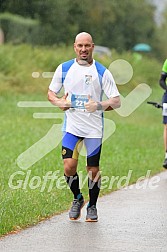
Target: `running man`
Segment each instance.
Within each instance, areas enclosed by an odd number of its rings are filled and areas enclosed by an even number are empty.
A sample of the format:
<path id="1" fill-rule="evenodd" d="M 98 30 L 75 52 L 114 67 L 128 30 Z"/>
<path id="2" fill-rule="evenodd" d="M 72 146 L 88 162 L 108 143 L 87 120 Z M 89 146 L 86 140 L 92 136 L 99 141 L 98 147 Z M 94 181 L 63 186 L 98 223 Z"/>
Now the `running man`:
<path id="1" fill-rule="evenodd" d="M 167 59 L 166 59 L 163 65 L 161 75 L 159 82 L 160 86 L 165 90 L 164 94 L 162 98 L 162 104 L 165 103 L 167 103 L 167 87 L 166 83 L 167 75 Z M 164 141 L 165 155 L 165 159 L 163 165 L 163 167 L 167 169 L 167 109 L 164 105 L 163 108 L 163 117 L 164 131 L 163 138 L 164 136 Z"/>
<path id="2" fill-rule="evenodd" d="M 62 151 L 62 156 L 64 163 L 64 176 L 73 194 L 74 198 L 69 214 L 69 218 L 72 220 L 76 220 L 80 217 L 81 209 L 84 204 L 84 199 L 79 187 L 79 177 L 77 173 L 77 169 L 79 152 L 82 142 L 85 146 L 87 151 L 87 161 L 86 168 L 88 173 L 89 201 L 87 209 L 86 221 L 90 222 L 97 221 L 98 219 L 96 204 L 100 190 L 100 173 L 99 164 L 102 144 L 103 130 L 103 111 L 115 109 L 120 107 L 120 100 L 119 93 L 112 75 L 108 69 L 93 59 L 92 55 L 94 47 L 94 44 L 91 35 L 85 32 L 81 32 L 76 37 L 74 43 L 74 50 L 76 54 L 76 58 L 63 63 L 58 66 L 51 81 L 48 92 L 48 99 L 53 105 L 58 106 L 61 110 L 65 111 L 65 119 L 63 128 Z M 65 94 L 61 99 L 57 96 L 62 87 L 64 87 Z M 106 95 L 108 100 L 102 101 L 102 95 L 103 91 Z"/>

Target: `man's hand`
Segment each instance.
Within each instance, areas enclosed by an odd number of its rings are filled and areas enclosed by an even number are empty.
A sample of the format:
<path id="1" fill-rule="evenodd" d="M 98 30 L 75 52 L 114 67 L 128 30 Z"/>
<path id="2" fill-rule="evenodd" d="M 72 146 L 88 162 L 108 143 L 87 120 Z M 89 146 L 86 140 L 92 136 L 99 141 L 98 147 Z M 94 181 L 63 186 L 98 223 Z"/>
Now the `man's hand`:
<path id="1" fill-rule="evenodd" d="M 64 111 L 68 110 L 71 106 L 71 102 L 67 100 L 68 93 L 66 93 L 63 97 L 59 99 L 58 105 L 60 109 Z"/>
<path id="2" fill-rule="evenodd" d="M 91 99 L 90 95 L 88 95 L 88 101 L 89 102 L 85 103 L 85 109 L 89 112 L 95 112 L 97 109 L 97 102 L 95 102 L 95 101 Z"/>
<path id="3" fill-rule="evenodd" d="M 56 95 L 53 91 L 49 90 L 48 91 L 48 100 L 54 105 L 60 108 L 61 110 L 65 111 L 71 107 L 71 102 L 67 100 L 68 93 L 66 93 L 63 97 L 59 98 Z"/>

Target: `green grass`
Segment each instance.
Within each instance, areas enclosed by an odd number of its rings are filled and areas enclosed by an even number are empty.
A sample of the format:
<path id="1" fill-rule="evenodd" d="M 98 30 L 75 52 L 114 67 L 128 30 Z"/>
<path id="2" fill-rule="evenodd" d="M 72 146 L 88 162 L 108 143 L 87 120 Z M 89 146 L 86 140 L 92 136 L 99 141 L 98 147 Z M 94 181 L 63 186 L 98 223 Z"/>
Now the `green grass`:
<path id="1" fill-rule="evenodd" d="M 54 119 L 33 119 L 33 113 L 38 112 L 52 112 L 59 113 L 60 111 L 54 108 L 21 108 L 16 106 L 19 101 L 47 101 L 47 90 L 50 80 L 41 78 L 33 79 L 30 74 L 34 71 L 52 71 L 63 59 L 68 60 L 65 56 L 65 49 L 33 48 L 23 45 L 19 47 L 6 46 L 0 49 L 0 53 L 3 57 L 6 67 L 0 62 L 0 68 L 2 77 L 0 83 L 1 94 L 0 101 L 1 113 L 0 117 L 1 121 L 0 127 L 1 131 L 0 172 L 0 236 L 13 231 L 18 230 L 37 223 L 43 219 L 68 209 L 71 203 L 72 196 L 67 187 L 63 189 L 58 189 L 56 183 L 60 182 L 62 186 L 65 185 L 64 180 L 60 178 L 63 176 L 63 169 L 61 157 L 61 144 L 46 155 L 27 170 L 22 170 L 16 163 L 17 157 L 23 152 L 46 135 L 54 123 L 58 122 Z M 161 165 L 163 158 L 163 138 L 162 136 L 163 126 L 161 122 L 161 111 L 149 105 L 145 101 L 141 106 L 128 117 L 121 117 L 115 112 L 106 112 L 105 117 L 114 121 L 116 125 L 116 131 L 104 142 L 101 157 L 101 166 L 102 176 L 107 176 L 111 179 L 114 176 L 127 176 L 129 170 L 132 170 L 132 175 L 129 183 L 133 183 L 140 177 L 146 175 L 147 170 L 151 170 L 151 175 L 155 174 L 162 170 Z M 141 82 L 152 83 L 156 83 L 158 78 L 159 70 L 159 63 L 155 60 L 149 61 L 149 58 L 143 58 L 143 64 L 134 65 L 134 76 L 129 84 L 119 87 L 121 94 L 126 94 Z M 48 172 L 52 173 L 59 170 L 58 179 L 55 181 L 51 189 L 50 179 L 42 191 L 44 177 Z M 148 100 L 161 101 L 162 92 L 158 86 L 154 84 L 152 86 L 153 93 Z M 106 188 L 101 190 L 100 196 L 117 189 L 117 181 L 109 190 L 110 180 L 105 184 Z M 86 177 L 85 164 L 85 157 L 80 155 L 78 171 L 83 173 Z M 14 187 L 20 183 L 20 188 L 16 189 L 10 188 L 9 183 L 10 176 L 16 172 L 16 174 L 12 182 Z M 88 199 L 87 183 L 86 182 L 82 191 L 85 198 Z M 142 82 L 142 72 L 139 68 L 149 69 L 149 67 L 155 69 L 151 74 L 144 70 Z M 125 54 L 122 58 L 132 61 L 133 55 Z M 32 186 L 37 183 L 37 178 L 40 182 L 38 188 L 32 190 Z M 70 49 L 67 54 L 70 57 L 72 53 Z M 105 64 L 108 65 L 110 59 L 106 59 Z M 59 132 L 55 132 L 57 136 L 61 134 L 60 130 Z M 17 174 L 18 170 L 22 174 Z M 11 55 L 14 55 L 14 61 Z M 53 61 L 57 62 L 52 65 Z M 34 184 L 32 183 L 35 177 Z"/>

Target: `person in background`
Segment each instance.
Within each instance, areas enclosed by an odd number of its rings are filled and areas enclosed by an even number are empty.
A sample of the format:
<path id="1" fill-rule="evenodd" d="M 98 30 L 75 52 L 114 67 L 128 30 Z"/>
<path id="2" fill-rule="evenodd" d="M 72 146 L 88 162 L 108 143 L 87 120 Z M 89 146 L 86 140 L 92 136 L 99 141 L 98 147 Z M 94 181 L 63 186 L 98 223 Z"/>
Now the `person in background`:
<path id="1" fill-rule="evenodd" d="M 162 104 L 167 103 L 167 58 L 164 62 L 162 69 L 161 76 L 159 82 L 160 85 L 165 91 L 162 98 Z M 163 163 L 163 167 L 167 169 L 167 110 L 165 106 L 163 104 L 163 116 L 164 132 L 163 136 L 164 138 L 164 142 L 165 154 L 165 158 Z"/>

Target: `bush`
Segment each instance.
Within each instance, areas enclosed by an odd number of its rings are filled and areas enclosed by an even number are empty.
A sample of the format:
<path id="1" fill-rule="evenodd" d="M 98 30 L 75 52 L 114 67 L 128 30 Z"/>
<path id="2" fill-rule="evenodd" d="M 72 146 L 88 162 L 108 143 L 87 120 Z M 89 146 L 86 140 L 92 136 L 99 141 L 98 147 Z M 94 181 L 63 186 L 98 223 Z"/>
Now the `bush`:
<path id="1" fill-rule="evenodd" d="M 0 26 L 2 29 L 4 33 L 5 38 L 5 42 L 10 42 L 14 44 L 24 43 L 28 43 L 33 44 L 39 39 L 40 26 L 38 21 L 33 19 L 28 18 L 24 18 L 18 15 L 14 15 L 9 13 L 2 13 L 4 14 L 0 14 Z"/>

